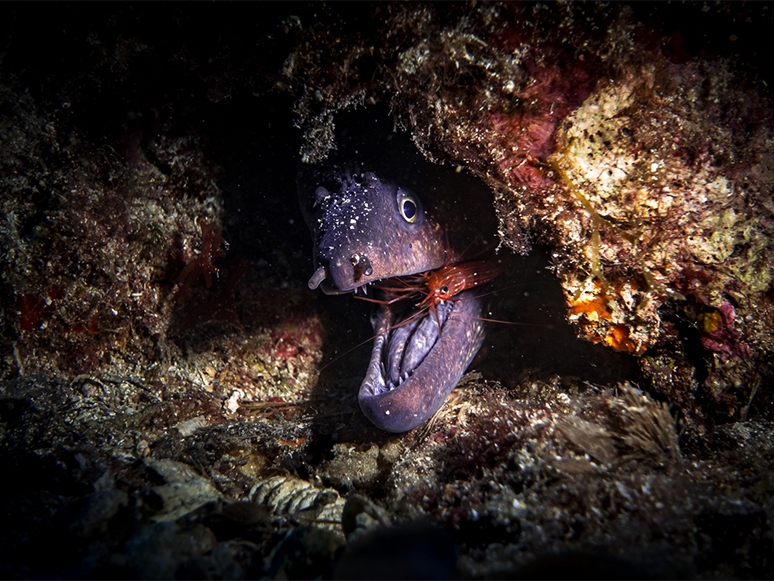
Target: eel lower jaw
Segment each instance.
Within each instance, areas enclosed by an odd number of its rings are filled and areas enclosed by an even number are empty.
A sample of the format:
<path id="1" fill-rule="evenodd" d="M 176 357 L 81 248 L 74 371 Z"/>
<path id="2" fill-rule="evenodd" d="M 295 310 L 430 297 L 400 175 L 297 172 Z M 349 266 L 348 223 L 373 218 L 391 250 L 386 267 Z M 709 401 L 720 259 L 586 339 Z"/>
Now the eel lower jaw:
<path id="1" fill-rule="evenodd" d="M 457 295 L 454 300 L 438 306 L 438 319 L 433 312 L 406 323 L 396 322 L 400 317 L 394 305 L 381 305 L 373 322 L 376 334 L 370 363 L 359 393 L 360 406 L 366 416 L 378 427 L 387 431 L 398 433 L 410 430 L 425 422 L 440 408 L 478 351 L 484 339 L 484 326 L 480 319 L 483 301 L 470 290 Z"/>

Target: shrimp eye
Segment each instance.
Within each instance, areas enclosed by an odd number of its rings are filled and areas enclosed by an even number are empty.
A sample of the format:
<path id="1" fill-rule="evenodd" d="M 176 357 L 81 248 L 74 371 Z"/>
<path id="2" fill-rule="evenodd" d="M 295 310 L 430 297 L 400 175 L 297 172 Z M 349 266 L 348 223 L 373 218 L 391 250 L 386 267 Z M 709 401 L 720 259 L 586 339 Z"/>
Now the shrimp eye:
<path id="1" fill-rule="evenodd" d="M 420 204 L 418 199 L 412 194 L 401 189 L 398 189 L 398 208 L 401 216 L 407 223 L 413 223 L 417 221 L 420 211 Z"/>
<path id="2" fill-rule="evenodd" d="M 444 285 L 440 290 L 442 294 L 446 294 L 450 291 L 449 290 L 448 286 Z"/>

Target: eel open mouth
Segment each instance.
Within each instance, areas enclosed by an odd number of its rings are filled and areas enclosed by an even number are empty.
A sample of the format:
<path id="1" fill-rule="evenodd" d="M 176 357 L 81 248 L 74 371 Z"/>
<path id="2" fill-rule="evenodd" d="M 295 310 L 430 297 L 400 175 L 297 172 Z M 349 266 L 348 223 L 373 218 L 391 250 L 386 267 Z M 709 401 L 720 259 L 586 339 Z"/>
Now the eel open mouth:
<path id="1" fill-rule="evenodd" d="M 485 334 L 482 319 L 483 300 L 473 289 L 458 294 L 454 299 L 438 304 L 435 313 L 428 311 L 420 315 L 400 304 L 381 305 L 373 320 L 376 336 L 369 366 L 359 392 L 359 401 L 362 411 L 377 427 L 390 432 L 400 433 L 413 429 L 427 420 L 439 409 L 458 382 L 482 345 Z"/>

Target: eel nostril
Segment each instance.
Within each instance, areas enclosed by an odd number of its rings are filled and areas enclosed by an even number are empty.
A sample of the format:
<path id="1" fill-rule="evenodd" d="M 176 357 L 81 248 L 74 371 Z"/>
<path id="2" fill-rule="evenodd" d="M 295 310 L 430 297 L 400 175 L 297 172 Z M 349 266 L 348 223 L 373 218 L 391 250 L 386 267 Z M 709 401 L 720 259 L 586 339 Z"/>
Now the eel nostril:
<path id="1" fill-rule="evenodd" d="M 322 266 L 317 269 L 308 282 L 308 288 L 315 291 L 318 287 L 327 276 L 326 270 L 324 266 Z"/>
<path id="2" fill-rule="evenodd" d="M 354 268 L 354 278 L 357 282 L 363 275 L 370 276 L 373 272 L 373 268 L 369 259 L 365 254 L 355 253 L 350 257 L 350 261 Z"/>

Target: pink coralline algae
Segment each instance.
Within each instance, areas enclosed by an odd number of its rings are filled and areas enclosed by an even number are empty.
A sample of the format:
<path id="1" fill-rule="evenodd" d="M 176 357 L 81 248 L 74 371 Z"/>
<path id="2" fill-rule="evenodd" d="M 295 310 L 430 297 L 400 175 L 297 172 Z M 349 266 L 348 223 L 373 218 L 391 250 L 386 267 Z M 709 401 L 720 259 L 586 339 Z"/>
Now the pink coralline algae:
<path id="1" fill-rule="evenodd" d="M 740 332 L 734 328 L 734 324 L 736 316 L 734 307 L 729 302 L 723 302 L 717 310 L 698 316 L 701 334 L 701 342 L 704 347 L 712 352 L 741 358 L 751 356 L 750 346 L 740 340 Z"/>
<path id="2" fill-rule="evenodd" d="M 534 190 L 541 190 L 551 185 L 544 162 L 554 149 L 557 127 L 564 118 L 587 98 L 593 86 L 594 79 L 581 67 L 572 64 L 565 71 L 554 68 L 527 66 L 527 74 L 535 81 L 520 90 L 513 90 L 513 99 L 517 102 L 529 103 L 529 107 L 511 112 L 493 111 L 486 121 L 490 134 L 501 143 L 503 154 L 498 163 L 499 173 L 510 183 L 519 184 Z"/>

